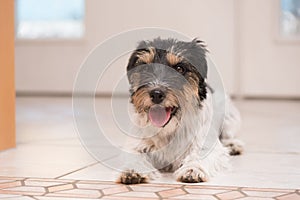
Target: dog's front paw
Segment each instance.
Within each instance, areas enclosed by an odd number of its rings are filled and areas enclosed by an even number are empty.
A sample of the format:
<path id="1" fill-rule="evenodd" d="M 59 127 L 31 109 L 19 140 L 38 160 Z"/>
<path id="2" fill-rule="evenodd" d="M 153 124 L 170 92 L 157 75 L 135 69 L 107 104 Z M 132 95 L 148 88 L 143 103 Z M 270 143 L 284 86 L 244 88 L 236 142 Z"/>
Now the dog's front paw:
<path id="1" fill-rule="evenodd" d="M 118 180 L 116 181 L 123 184 L 137 184 L 144 183 L 148 182 L 148 178 L 144 176 L 141 175 L 133 170 L 130 170 L 122 172 Z"/>
<path id="2" fill-rule="evenodd" d="M 204 182 L 208 181 L 208 177 L 207 174 L 200 169 L 194 168 L 188 168 L 184 170 L 180 169 L 179 170 L 181 171 L 177 172 L 177 181 L 179 181 L 187 183 L 195 183 Z"/>

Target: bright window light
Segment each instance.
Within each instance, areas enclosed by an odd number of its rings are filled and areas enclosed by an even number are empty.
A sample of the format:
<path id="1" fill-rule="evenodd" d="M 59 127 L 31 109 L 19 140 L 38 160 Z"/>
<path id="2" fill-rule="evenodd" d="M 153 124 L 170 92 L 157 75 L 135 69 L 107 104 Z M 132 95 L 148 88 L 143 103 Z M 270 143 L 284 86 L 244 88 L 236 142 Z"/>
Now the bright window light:
<path id="1" fill-rule="evenodd" d="M 280 29 L 281 35 L 286 36 L 300 36 L 300 0 L 281 0 L 281 14 Z"/>
<path id="2" fill-rule="evenodd" d="M 20 39 L 65 39 L 74 39 L 83 37 L 85 29 L 84 23 L 85 9 L 85 4 L 84 0 L 16 0 L 16 37 Z"/>

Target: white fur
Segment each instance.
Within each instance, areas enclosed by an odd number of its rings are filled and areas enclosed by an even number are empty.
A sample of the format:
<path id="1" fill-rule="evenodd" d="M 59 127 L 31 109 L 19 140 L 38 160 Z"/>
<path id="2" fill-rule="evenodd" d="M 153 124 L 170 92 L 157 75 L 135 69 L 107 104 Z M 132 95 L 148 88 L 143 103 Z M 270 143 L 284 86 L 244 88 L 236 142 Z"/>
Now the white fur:
<path id="1" fill-rule="evenodd" d="M 239 128 L 240 118 L 239 113 L 227 96 L 226 101 L 226 107 L 225 118 L 223 127 L 211 127 L 213 110 L 211 93 L 207 93 L 207 97 L 202 103 L 201 109 L 196 103 L 198 101 L 195 99 L 187 103 L 181 108 L 182 112 L 181 119 L 177 119 L 177 117 L 173 117 L 169 123 L 163 128 L 158 128 L 151 125 L 146 114 L 143 115 L 135 113 L 137 128 L 136 133 L 143 138 L 139 144 L 134 149 L 141 154 L 143 158 L 152 164 L 154 175 L 159 172 L 155 169 L 160 169 L 164 167 L 168 170 L 174 172 L 176 179 L 182 181 L 186 178 L 202 179 L 200 181 L 208 181 L 210 177 L 228 166 L 228 157 L 229 159 L 228 149 L 223 146 L 219 139 L 219 133 L 220 129 L 222 134 L 221 138 L 229 143 L 234 142 L 235 134 Z M 148 173 L 148 178 L 151 178 L 153 173 Z M 212 140 L 209 142 L 206 140 Z"/>

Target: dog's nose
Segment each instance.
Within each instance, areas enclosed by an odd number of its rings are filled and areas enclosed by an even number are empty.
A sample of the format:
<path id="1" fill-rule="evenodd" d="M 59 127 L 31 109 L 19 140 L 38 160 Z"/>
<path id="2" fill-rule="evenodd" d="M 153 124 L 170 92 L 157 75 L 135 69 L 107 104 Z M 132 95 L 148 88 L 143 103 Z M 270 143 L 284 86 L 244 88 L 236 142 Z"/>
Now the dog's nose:
<path id="1" fill-rule="evenodd" d="M 150 97 L 153 103 L 158 104 L 162 102 L 164 100 L 165 96 L 164 92 L 158 89 L 154 89 L 156 90 L 152 90 L 150 93 Z"/>

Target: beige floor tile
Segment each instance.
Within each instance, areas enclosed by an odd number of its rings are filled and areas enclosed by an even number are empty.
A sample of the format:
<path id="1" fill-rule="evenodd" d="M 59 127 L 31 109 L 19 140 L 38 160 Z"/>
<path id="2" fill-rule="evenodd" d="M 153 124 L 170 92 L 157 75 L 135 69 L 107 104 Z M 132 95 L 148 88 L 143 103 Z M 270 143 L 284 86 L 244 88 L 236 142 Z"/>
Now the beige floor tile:
<path id="1" fill-rule="evenodd" d="M 47 181 L 24 181 L 25 185 L 28 186 L 36 186 L 47 187 L 60 185 L 63 183 L 56 181 L 57 182 Z"/>
<path id="2" fill-rule="evenodd" d="M 298 134 L 300 130 L 299 122 L 300 116 L 300 101 L 242 101 L 237 104 L 241 112 L 243 121 L 240 136 L 246 143 L 246 152 L 274 153 L 285 154 L 299 154 L 300 150 L 299 146 L 295 141 L 300 141 L 300 134 Z"/>
<path id="3" fill-rule="evenodd" d="M 117 185 L 116 187 L 104 189 L 102 190 L 105 195 L 109 195 L 121 193 L 129 192 L 129 190 L 126 186 L 122 185 Z"/>
<path id="4" fill-rule="evenodd" d="M 298 180 L 300 179 L 300 163 L 298 155 L 293 155 L 288 154 L 284 155 L 280 154 L 258 153 L 245 153 L 244 155 L 237 157 L 232 158 L 232 168 L 213 178 L 205 184 L 210 185 L 214 185 L 225 186 L 229 185 L 234 186 L 254 187 L 271 188 L 283 188 L 287 189 L 294 188 L 299 188 L 300 184 Z"/>
<path id="5" fill-rule="evenodd" d="M 54 183 L 58 182 L 62 184 L 63 183 L 72 183 L 76 181 L 74 180 L 62 179 L 46 178 L 28 178 L 24 181 L 27 182 L 41 182 L 41 183 L 45 182 Z"/>
<path id="6" fill-rule="evenodd" d="M 277 197 L 278 200 L 300 200 L 300 194 L 293 193 L 293 194 L 284 195 L 280 197 Z"/>
<path id="7" fill-rule="evenodd" d="M 60 99 L 58 98 L 49 99 L 45 98 L 21 98 L 17 100 L 17 113 L 16 117 L 17 125 L 17 148 L 1 152 L 0 153 L 0 176 L 40 177 L 53 178 L 83 167 L 95 162 L 94 160 L 81 145 L 74 130 L 72 114 L 71 99 L 65 98 Z"/>
<path id="8" fill-rule="evenodd" d="M 39 196 L 44 194 L 44 192 L 33 191 L 21 190 L 23 191 L 7 190 L 0 190 L 0 194 L 3 194 L 16 195 L 32 196 L 38 195 Z"/>
<path id="9" fill-rule="evenodd" d="M 74 189 L 76 187 L 72 184 L 62 184 L 60 185 L 48 187 L 48 191 L 52 193 L 52 192 L 56 192 L 68 190 Z"/>
<path id="10" fill-rule="evenodd" d="M 21 181 L 15 181 L 11 182 L 8 182 L 0 183 L 0 189 L 10 188 L 17 187 L 22 185 Z"/>
<path id="11" fill-rule="evenodd" d="M 239 198 L 239 200 L 275 200 L 272 198 L 265 197 L 267 198 L 261 197 L 245 197 L 243 198 Z"/>
<path id="12" fill-rule="evenodd" d="M 187 200 L 217 200 L 217 198 L 213 196 L 209 195 L 205 195 L 193 194 L 188 194 L 184 195 L 175 197 L 168 198 L 170 199 L 174 199 Z"/>
<path id="13" fill-rule="evenodd" d="M 140 192 L 133 191 L 129 192 L 123 193 L 113 195 L 111 196 L 126 197 L 133 197 L 148 198 L 158 198 L 158 197 L 155 193 L 151 192 Z"/>
<path id="14" fill-rule="evenodd" d="M 67 175 L 62 177 L 62 179 L 67 179 L 82 180 L 86 180 L 105 181 L 115 181 L 117 180 L 117 176 L 119 173 L 101 164 L 97 164 L 92 166 Z"/>
<path id="15" fill-rule="evenodd" d="M 205 183 L 201 183 L 191 184 L 185 185 L 186 190 L 187 189 L 191 188 L 189 189 L 201 189 L 216 190 L 236 190 L 237 188 L 238 187 L 230 186 L 215 186 L 207 185 L 208 182 L 203 182 Z"/>
<path id="16" fill-rule="evenodd" d="M 95 200 L 95 198 L 82 198 L 78 199 L 80 198 L 68 197 L 48 197 L 44 196 L 42 197 L 38 196 L 34 197 L 38 200 Z"/>
<path id="17" fill-rule="evenodd" d="M 1 178 L 0 183 L 0 184 L 5 183 L 14 182 L 18 180 L 22 180 L 25 178 L 19 179 L 11 179 L 8 177 L 0 177 Z"/>
<path id="18" fill-rule="evenodd" d="M 19 195 L 5 194 L 0 194 L 0 199 L 6 199 L 4 200 L 16 197 L 22 197 Z"/>
<path id="19" fill-rule="evenodd" d="M 107 196 L 101 199 L 102 200 L 141 200 L 141 199 L 140 197 L 127 197 L 111 196 Z M 143 197 L 142 199 L 144 200 L 161 200 L 158 198 L 151 198 Z"/>
<path id="20" fill-rule="evenodd" d="M 245 191 L 257 191 L 268 192 L 272 192 L 287 193 L 291 193 L 297 191 L 294 189 L 282 189 L 266 188 L 253 188 L 247 187 L 249 188 L 242 188 L 243 193 Z"/>
<path id="21" fill-rule="evenodd" d="M 35 177 L 43 177 L 47 178 L 51 177 L 56 177 L 67 173 L 77 169 L 91 164 L 95 162 L 82 147 L 66 147 L 62 146 L 50 145 L 23 144 L 19 144 L 16 149 L 8 150 L 0 153 L 0 161 L 1 165 L 0 176 L 12 176 Z"/>
<path id="22" fill-rule="evenodd" d="M 275 197 L 285 194 L 285 193 L 276 192 L 268 191 L 269 192 L 263 191 L 243 191 L 246 195 L 254 197 Z"/>
<path id="23" fill-rule="evenodd" d="M 31 197 L 21 196 L 17 196 L 15 197 L 9 197 L 8 200 L 32 200 L 32 198 Z M 0 199 L 1 199 L 1 198 L 0 197 Z M 4 197 L 4 199 L 5 199 L 5 198 Z"/>
<path id="24" fill-rule="evenodd" d="M 228 190 L 216 189 L 197 189 L 185 188 L 185 189 L 188 193 L 195 194 L 214 194 L 223 193 L 227 191 Z"/>
<path id="25" fill-rule="evenodd" d="M 178 196 L 186 194 L 186 192 L 179 188 L 177 189 L 176 189 L 167 190 L 163 191 L 157 193 L 163 198 L 166 198 Z"/>
<path id="26" fill-rule="evenodd" d="M 227 192 L 215 195 L 220 199 L 223 200 L 228 200 L 240 198 L 246 196 L 241 193 L 242 192 L 236 191 L 229 191 L 231 192 Z"/>
<path id="27" fill-rule="evenodd" d="M 92 190 L 76 189 L 71 189 L 73 190 L 68 190 L 52 193 L 45 195 L 48 196 L 58 197 L 62 197 L 85 198 L 97 198 L 101 197 L 101 193 L 100 192 L 96 190 Z"/>
<path id="28" fill-rule="evenodd" d="M 133 185 L 129 187 L 134 191 L 139 192 L 159 192 L 165 190 L 170 190 L 171 188 L 160 186 L 162 187 L 153 187 L 145 185 L 146 186 Z"/>
<path id="29" fill-rule="evenodd" d="M 86 184 L 78 183 L 76 184 L 77 188 L 82 189 L 100 189 L 98 190 L 109 188 L 115 187 L 115 185 L 109 184 Z"/>
<path id="30" fill-rule="evenodd" d="M 17 186 L 19 187 L 9 188 L 4 189 L 2 190 L 9 191 L 25 192 L 34 192 L 42 194 L 46 192 L 44 188 L 43 187 L 29 186 Z"/>

